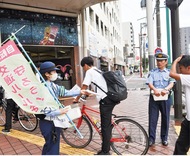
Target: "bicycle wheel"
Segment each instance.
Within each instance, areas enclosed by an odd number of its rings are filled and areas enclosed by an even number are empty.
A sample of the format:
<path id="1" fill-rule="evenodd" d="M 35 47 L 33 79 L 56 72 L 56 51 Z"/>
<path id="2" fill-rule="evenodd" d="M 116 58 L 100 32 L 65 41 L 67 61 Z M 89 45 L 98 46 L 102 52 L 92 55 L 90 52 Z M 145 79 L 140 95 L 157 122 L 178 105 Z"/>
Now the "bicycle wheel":
<path id="1" fill-rule="evenodd" d="M 113 126 L 112 124 L 112 133 L 111 146 L 114 151 L 119 155 L 143 155 L 147 153 L 149 147 L 148 142 L 148 136 L 145 130 L 140 124 L 133 120 L 126 118 L 122 118 L 115 121 L 116 125 L 117 126 Z M 124 139 L 121 138 L 125 137 L 124 138 Z M 124 140 L 125 138 L 125 142 Z"/>
<path id="2" fill-rule="evenodd" d="M 62 130 L 61 134 L 65 142 L 69 145 L 76 148 L 83 148 L 85 147 L 91 142 L 92 138 L 92 131 L 93 133 L 92 127 L 89 121 L 86 117 L 82 116 L 82 120 L 80 125 L 78 126 L 76 125 L 80 122 L 79 121 L 81 118 L 74 120 L 73 121 L 78 128 L 83 137 L 84 138 L 80 138 L 80 137 L 74 127 L 66 128 L 67 129 L 62 129 Z"/>
<path id="3" fill-rule="evenodd" d="M 4 120 L 6 120 L 6 116 L 4 106 L 4 102 L 6 101 L 1 101 L 3 102 L 0 107 L 0 126 L 3 126 L 4 125 L 6 121 Z"/>
<path id="4" fill-rule="evenodd" d="M 38 120 L 34 114 L 31 114 L 26 112 L 20 108 L 19 107 L 18 114 L 18 119 L 20 124 L 25 130 L 33 132 L 31 131 L 33 131 L 37 128 L 38 124 Z"/>

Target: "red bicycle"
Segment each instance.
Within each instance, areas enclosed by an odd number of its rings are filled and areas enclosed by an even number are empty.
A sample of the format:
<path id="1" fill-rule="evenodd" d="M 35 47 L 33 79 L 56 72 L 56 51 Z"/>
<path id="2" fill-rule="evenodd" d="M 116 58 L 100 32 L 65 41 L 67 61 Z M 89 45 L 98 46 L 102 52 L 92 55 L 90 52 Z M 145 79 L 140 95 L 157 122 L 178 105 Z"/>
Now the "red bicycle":
<path id="1" fill-rule="evenodd" d="M 110 141 L 111 142 L 111 146 L 114 152 L 119 155 L 133 154 L 136 155 L 143 155 L 147 153 L 149 147 L 148 142 L 148 136 L 144 128 L 137 122 L 125 116 L 117 116 L 113 114 L 112 123 L 112 137 Z M 76 130 L 72 127 L 68 128 L 62 130 L 61 134 L 65 142 L 69 145 L 76 148 L 83 148 L 87 146 L 91 141 L 93 137 L 93 126 L 96 131 L 97 131 L 101 138 L 101 133 L 100 124 L 96 119 L 96 122 L 92 116 L 92 115 L 96 114 L 100 117 L 100 113 L 97 111 L 89 107 L 87 107 L 85 103 L 83 103 L 81 108 L 81 112 L 82 116 L 79 118 L 73 121 L 80 132 L 83 136 L 81 139 Z"/>

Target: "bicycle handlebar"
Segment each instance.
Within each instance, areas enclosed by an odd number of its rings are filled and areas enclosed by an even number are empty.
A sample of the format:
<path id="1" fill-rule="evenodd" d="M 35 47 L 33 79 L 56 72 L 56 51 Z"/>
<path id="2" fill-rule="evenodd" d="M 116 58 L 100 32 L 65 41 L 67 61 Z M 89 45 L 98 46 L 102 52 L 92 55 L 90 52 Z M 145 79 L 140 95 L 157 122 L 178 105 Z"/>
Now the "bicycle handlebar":
<path id="1" fill-rule="evenodd" d="M 87 99 L 88 96 L 89 98 L 89 95 L 84 94 L 87 93 L 95 95 L 99 95 L 98 94 L 92 91 L 88 90 L 81 90 L 81 93 L 83 93 L 79 100 L 79 101 L 83 101 L 81 102 L 85 103 Z M 79 103 L 77 102 L 72 102 L 75 103 Z"/>
<path id="2" fill-rule="evenodd" d="M 83 95 L 79 98 L 82 100 L 86 100 L 88 96 L 87 95 Z"/>

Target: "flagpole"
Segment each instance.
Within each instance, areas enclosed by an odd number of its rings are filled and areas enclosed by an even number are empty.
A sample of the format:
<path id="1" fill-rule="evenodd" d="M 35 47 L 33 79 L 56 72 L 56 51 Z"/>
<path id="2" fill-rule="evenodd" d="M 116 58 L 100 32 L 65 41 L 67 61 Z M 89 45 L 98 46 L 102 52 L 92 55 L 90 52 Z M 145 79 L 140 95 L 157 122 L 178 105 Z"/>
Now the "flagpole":
<path id="1" fill-rule="evenodd" d="M 13 37 L 16 41 L 18 45 L 24 53 L 27 58 L 29 62 L 33 67 L 35 70 L 39 75 L 42 80 L 42 81 L 49 90 L 52 95 L 56 101 L 60 106 L 64 107 L 59 101 L 57 97 L 55 96 L 53 92 L 50 88 L 46 83 L 46 82 L 37 68 L 34 64 L 33 62 L 25 50 L 22 45 L 19 41 L 17 37 L 16 37 L 14 33 L 11 33 Z"/>
<path id="2" fill-rule="evenodd" d="M 27 58 L 29 62 L 33 67 L 35 70 L 39 75 L 42 80 L 42 81 L 44 84 L 48 89 L 56 101 L 59 105 L 59 107 L 60 105 L 63 109 L 65 106 L 61 104 L 57 97 L 53 94 L 53 92 L 47 84 L 46 82 L 37 68 L 34 64 L 33 62 L 25 50 L 22 45 L 19 41 L 17 37 L 14 35 L 17 33 L 22 29 L 26 26 L 25 25 L 22 27 L 14 33 L 11 33 L 11 36 L 2 43 L 3 44 L 12 38 L 15 40 L 16 40 L 16 41 L 18 45 L 24 53 Z M 78 134 L 79 134 L 80 138 L 83 138 L 82 134 L 80 132 L 76 126 L 67 114 L 65 114 L 69 120 L 70 122 L 74 127 Z"/>

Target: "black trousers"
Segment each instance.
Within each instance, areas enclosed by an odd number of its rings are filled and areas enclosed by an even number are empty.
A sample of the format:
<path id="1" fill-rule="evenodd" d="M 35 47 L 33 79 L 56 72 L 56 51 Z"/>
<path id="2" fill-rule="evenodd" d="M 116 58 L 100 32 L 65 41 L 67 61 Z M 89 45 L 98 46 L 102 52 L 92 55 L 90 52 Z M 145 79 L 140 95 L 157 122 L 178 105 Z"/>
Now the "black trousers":
<path id="1" fill-rule="evenodd" d="M 101 125 L 102 141 L 102 151 L 106 153 L 110 151 L 110 147 L 111 131 L 111 123 L 112 115 L 113 107 L 114 109 L 115 105 L 117 105 L 112 102 L 102 102 L 104 101 L 100 100 L 100 109 Z"/>
<path id="2" fill-rule="evenodd" d="M 178 138 L 175 145 L 174 155 L 187 155 L 187 153 L 190 147 L 190 120 L 189 122 L 186 118 L 181 124 L 181 130 Z"/>
<path id="3" fill-rule="evenodd" d="M 7 101 L 6 116 L 5 130 L 6 129 L 11 129 L 12 127 L 12 114 L 15 109 L 16 105 L 16 104 L 12 99 L 8 99 L 5 101 Z"/>

